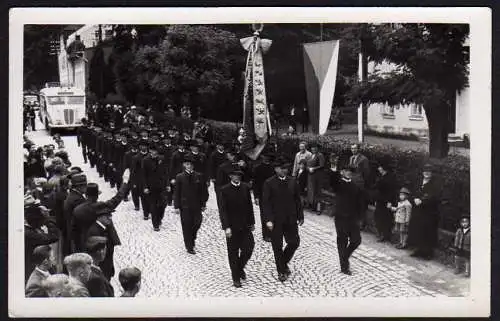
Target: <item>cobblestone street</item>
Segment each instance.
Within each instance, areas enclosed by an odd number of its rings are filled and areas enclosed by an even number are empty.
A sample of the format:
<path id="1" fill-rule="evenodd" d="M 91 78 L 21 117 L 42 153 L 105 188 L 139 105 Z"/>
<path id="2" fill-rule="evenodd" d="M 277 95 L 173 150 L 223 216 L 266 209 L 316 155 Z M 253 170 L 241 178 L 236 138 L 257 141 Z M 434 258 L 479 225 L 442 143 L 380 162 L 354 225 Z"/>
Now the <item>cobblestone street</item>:
<path id="1" fill-rule="evenodd" d="M 407 251 L 396 249 L 388 244 L 376 243 L 373 235 L 364 232 L 362 244 L 351 258 L 352 276 L 341 275 L 337 254 L 335 228 L 333 218 L 306 213 L 304 225 L 300 229 L 301 244 L 290 264 L 291 278 L 283 284 L 278 281 L 271 244 L 263 241 L 261 236 L 259 210 L 255 206 L 256 226 L 254 234 L 256 243 L 254 253 L 246 268 L 248 278 L 240 289 L 233 288 L 232 284 L 226 250 L 225 236 L 221 228 L 213 190 L 211 186 L 210 197 L 196 244 L 197 255 L 189 255 L 184 249 L 179 215 L 175 214 L 172 207 L 168 207 L 160 231 L 154 233 L 151 220 L 143 221 L 142 212 L 135 211 L 131 201 L 121 203 L 112 216 L 123 244 L 115 249 L 115 266 L 117 273 L 120 269 L 129 265 L 137 266 L 143 273 L 142 287 L 138 297 L 181 297 L 185 298 L 206 297 L 389 297 L 456 296 L 468 295 L 470 281 L 462 276 L 455 276 L 450 268 L 433 261 L 421 261 L 410 257 Z M 84 164 L 74 134 L 62 134 L 73 166 L 80 166 L 88 177 L 88 181 L 98 183 L 102 192 L 100 200 L 107 200 L 116 193 L 88 164 Z M 51 139 L 43 129 L 28 134 L 38 146 L 48 143 Z M 112 281 L 117 295 L 121 292 L 116 276 Z"/>

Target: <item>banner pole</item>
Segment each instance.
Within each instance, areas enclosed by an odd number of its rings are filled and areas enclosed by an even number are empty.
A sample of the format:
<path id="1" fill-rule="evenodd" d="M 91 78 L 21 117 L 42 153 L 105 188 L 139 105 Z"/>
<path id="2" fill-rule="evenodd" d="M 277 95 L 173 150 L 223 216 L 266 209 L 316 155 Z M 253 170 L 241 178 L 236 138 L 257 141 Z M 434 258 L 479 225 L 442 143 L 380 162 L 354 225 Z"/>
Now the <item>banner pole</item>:
<path id="1" fill-rule="evenodd" d="M 358 125 L 358 140 L 359 144 L 364 142 L 364 138 L 363 117 L 363 103 L 360 103 L 360 104 L 357 111 L 358 115 L 357 119 Z M 359 82 L 362 83 L 363 81 L 363 57 L 361 51 L 359 54 L 359 59 L 358 72 Z"/>

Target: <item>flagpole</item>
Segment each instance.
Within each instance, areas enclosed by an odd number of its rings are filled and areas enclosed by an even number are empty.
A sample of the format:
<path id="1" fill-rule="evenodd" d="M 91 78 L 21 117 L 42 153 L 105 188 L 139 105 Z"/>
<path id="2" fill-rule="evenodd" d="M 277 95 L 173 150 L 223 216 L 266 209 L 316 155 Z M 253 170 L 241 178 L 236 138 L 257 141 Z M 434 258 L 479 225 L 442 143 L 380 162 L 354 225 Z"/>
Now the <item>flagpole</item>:
<path id="1" fill-rule="evenodd" d="M 360 41 L 360 50 L 359 54 L 358 71 L 358 75 L 359 83 L 362 84 L 364 80 L 364 77 L 365 71 L 363 70 L 365 66 L 364 67 L 363 58 L 363 42 L 364 32 L 363 34 L 364 29 L 361 30 Z M 363 122 L 364 124 L 363 115 L 363 103 L 361 102 L 359 106 L 357 111 L 358 115 L 357 119 L 358 123 L 358 142 L 363 144 L 364 140 L 364 129 Z"/>

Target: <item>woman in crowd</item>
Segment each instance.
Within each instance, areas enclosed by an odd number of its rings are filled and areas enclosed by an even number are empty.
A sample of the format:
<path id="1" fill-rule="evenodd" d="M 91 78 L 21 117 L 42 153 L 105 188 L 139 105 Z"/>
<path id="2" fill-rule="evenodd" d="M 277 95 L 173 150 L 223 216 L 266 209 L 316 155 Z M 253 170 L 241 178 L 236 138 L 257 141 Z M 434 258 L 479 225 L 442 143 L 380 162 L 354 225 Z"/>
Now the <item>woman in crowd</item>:
<path id="1" fill-rule="evenodd" d="M 307 197 L 308 204 L 313 211 L 318 211 L 318 199 L 321 188 L 322 176 L 322 170 L 325 165 L 325 159 L 324 155 L 320 152 L 317 144 L 313 144 L 311 147 L 311 151 L 312 155 L 307 162 L 307 169 L 309 173 L 308 178 L 307 191 L 308 199 Z"/>

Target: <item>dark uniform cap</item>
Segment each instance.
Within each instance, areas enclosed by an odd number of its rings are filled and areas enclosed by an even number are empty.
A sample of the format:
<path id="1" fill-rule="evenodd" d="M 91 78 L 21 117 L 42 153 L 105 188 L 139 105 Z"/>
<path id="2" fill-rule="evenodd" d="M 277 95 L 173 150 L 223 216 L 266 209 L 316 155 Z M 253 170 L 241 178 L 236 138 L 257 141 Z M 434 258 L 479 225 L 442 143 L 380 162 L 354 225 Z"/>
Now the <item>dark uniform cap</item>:
<path id="1" fill-rule="evenodd" d="M 238 167 L 234 166 L 236 167 L 232 169 L 229 173 L 229 175 L 237 175 L 241 177 L 244 175 L 243 171 Z"/>
<path id="2" fill-rule="evenodd" d="M 192 147 L 200 147 L 200 145 L 198 141 L 194 139 L 193 139 L 189 141 L 189 145 Z"/>
<path id="3" fill-rule="evenodd" d="M 186 154 L 183 160 L 183 162 L 187 162 L 192 163 L 195 161 L 194 157 L 192 155 L 188 154 L 187 156 Z"/>
<path id="4" fill-rule="evenodd" d="M 410 195 L 410 192 L 408 188 L 404 187 L 400 189 L 399 193 L 403 193 L 409 195 Z"/>
<path id="5" fill-rule="evenodd" d="M 88 238 L 86 242 L 86 247 L 89 252 L 92 252 L 104 247 L 107 243 L 107 238 L 102 236 L 92 236 Z"/>
<path id="6" fill-rule="evenodd" d="M 152 150 L 158 151 L 158 149 L 157 142 L 155 142 L 151 140 L 149 143 L 149 148 L 150 152 Z"/>
<path id="7" fill-rule="evenodd" d="M 38 219 L 41 220 L 45 217 L 44 216 L 41 209 L 38 205 L 34 204 L 24 208 L 24 213 L 26 220 L 31 221 Z"/>
<path id="8" fill-rule="evenodd" d="M 80 167 L 76 166 L 72 167 L 70 169 L 71 172 L 79 173 L 83 173 L 83 171 Z"/>
<path id="9" fill-rule="evenodd" d="M 138 141 L 138 146 L 150 147 L 149 146 L 149 142 L 148 140 L 140 139 Z"/>
<path id="10" fill-rule="evenodd" d="M 290 166 L 291 164 L 285 157 L 281 156 L 280 156 L 276 158 L 273 163 L 274 167 L 278 167 L 285 168 Z"/>
<path id="11" fill-rule="evenodd" d="M 434 172 L 435 170 L 434 166 L 431 164 L 425 164 L 423 168 L 423 172 Z"/>
<path id="12" fill-rule="evenodd" d="M 76 174 L 71 176 L 71 185 L 74 186 L 78 186 L 87 185 L 87 178 L 85 174 Z"/>

